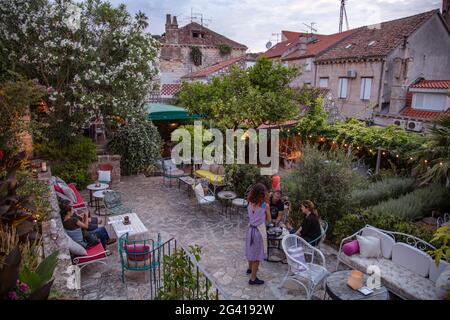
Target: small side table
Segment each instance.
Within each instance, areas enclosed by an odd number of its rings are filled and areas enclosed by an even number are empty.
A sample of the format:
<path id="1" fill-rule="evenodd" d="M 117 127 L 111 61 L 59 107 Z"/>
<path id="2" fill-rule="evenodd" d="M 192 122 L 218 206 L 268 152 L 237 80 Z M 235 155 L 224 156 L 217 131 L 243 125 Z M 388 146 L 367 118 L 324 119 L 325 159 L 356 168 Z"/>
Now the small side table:
<path id="1" fill-rule="evenodd" d="M 103 200 L 105 194 L 105 190 L 101 190 L 93 193 L 94 200 L 95 204 L 95 208 L 94 213 L 97 215 L 101 215 L 100 212 L 101 208 L 103 208 L 105 207 L 100 204 L 101 200 Z"/>
<path id="2" fill-rule="evenodd" d="M 273 260 L 269 257 L 271 257 L 270 253 L 270 249 L 277 250 L 283 254 L 284 256 L 284 252 L 281 247 L 281 243 L 285 235 L 289 234 L 288 230 L 284 228 L 283 227 L 283 231 L 281 235 L 277 236 L 272 236 L 268 234 L 267 235 L 267 257 L 266 261 L 269 262 L 275 262 L 285 264 L 287 264 L 286 259 L 286 257 L 275 260 Z M 275 242 L 276 244 L 271 246 L 270 244 L 271 242 Z"/>
<path id="3" fill-rule="evenodd" d="M 351 270 L 344 270 L 335 272 L 328 276 L 326 280 L 326 288 L 325 292 L 331 299 L 336 300 L 389 300 L 390 296 L 388 290 L 383 286 L 374 290 L 374 292 L 366 296 L 356 290 L 354 290 L 347 285 L 347 282 L 351 272 Z M 364 274 L 364 284 L 367 280 L 369 275 Z"/>
<path id="4" fill-rule="evenodd" d="M 92 207 L 94 204 L 93 193 L 95 193 L 97 191 L 101 191 L 105 190 L 109 188 L 109 184 L 103 183 L 99 183 L 101 184 L 97 185 L 94 183 L 87 186 L 88 191 L 89 189 L 90 199 L 88 205 Z"/>
<path id="5" fill-rule="evenodd" d="M 237 194 L 235 192 L 231 191 L 220 191 L 219 193 L 218 191 L 217 197 L 221 200 L 222 204 L 222 214 L 225 209 L 225 216 L 227 216 L 228 210 L 228 204 L 232 204 L 231 203 L 233 199 L 237 198 Z"/>

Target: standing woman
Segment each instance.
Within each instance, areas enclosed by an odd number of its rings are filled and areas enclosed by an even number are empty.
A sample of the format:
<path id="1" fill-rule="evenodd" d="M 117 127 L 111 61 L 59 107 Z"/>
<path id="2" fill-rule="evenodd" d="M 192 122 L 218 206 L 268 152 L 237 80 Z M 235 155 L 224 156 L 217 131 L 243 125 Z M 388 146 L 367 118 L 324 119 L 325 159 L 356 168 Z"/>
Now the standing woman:
<path id="1" fill-rule="evenodd" d="M 257 278 L 257 273 L 260 261 L 262 261 L 267 258 L 267 233 L 265 225 L 265 221 L 270 221 L 269 196 L 267 189 L 263 184 L 257 183 L 252 189 L 248 197 L 248 206 L 249 226 L 246 235 L 246 240 L 245 253 L 246 257 L 249 262 L 249 268 L 247 272 L 250 276 L 249 285 L 259 285 L 264 283 L 264 281 Z"/>

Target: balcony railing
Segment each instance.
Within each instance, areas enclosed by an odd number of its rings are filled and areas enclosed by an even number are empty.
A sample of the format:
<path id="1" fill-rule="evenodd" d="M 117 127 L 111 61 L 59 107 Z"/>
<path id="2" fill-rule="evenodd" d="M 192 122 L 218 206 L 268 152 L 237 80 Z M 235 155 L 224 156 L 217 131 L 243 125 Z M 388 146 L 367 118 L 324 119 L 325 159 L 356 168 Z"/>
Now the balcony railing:
<path id="1" fill-rule="evenodd" d="M 220 288 L 214 280 L 204 268 L 197 260 L 193 253 L 182 245 L 176 239 L 172 238 L 153 250 L 151 254 L 154 267 L 150 275 L 150 293 L 151 299 L 156 300 L 219 300 L 228 299 L 228 295 Z"/>

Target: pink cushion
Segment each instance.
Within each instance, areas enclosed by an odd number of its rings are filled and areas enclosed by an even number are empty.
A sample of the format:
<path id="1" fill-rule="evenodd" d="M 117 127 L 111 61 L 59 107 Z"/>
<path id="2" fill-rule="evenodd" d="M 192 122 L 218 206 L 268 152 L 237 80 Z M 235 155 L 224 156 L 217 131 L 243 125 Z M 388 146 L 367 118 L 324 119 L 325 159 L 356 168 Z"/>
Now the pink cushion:
<path id="1" fill-rule="evenodd" d="M 77 202 L 73 204 L 73 208 L 76 209 L 80 208 L 85 207 L 85 205 L 84 201 L 79 192 L 73 184 L 69 184 L 70 189 L 72 189 L 76 197 Z"/>
<path id="2" fill-rule="evenodd" d="M 97 245 L 90 247 L 86 249 L 87 253 L 87 257 L 79 257 L 79 262 L 77 263 L 85 263 L 91 261 L 98 260 L 102 259 L 106 257 L 106 254 L 104 249 L 100 241 Z"/>
<path id="3" fill-rule="evenodd" d="M 127 254 L 128 259 L 134 261 L 142 261 L 146 260 L 150 258 L 150 246 L 141 244 L 130 244 L 125 246 L 125 250 Z"/>
<path id="4" fill-rule="evenodd" d="M 54 188 L 56 192 L 63 194 L 64 194 L 63 190 L 62 189 L 59 185 L 55 184 L 54 183 Z"/>
<path id="5" fill-rule="evenodd" d="M 343 245 L 342 249 L 344 253 L 348 256 L 350 256 L 354 254 L 359 253 L 359 245 L 357 240 L 353 240 Z"/>

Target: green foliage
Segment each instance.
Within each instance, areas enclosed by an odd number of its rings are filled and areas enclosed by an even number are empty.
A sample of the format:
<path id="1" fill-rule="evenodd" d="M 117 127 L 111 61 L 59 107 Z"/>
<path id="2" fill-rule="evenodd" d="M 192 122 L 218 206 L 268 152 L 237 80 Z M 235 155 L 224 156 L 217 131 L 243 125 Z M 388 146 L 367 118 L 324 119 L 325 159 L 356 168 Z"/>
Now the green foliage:
<path id="1" fill-rule="evenodd" d="M 183 249 L 177 249 L 170 255 L 163 256 L 163 263 L 166 270 L 163 279 L 163 286 L 158 293 L 157 300 L 181 300 L 185 299 L 194 300 L 209 300 L 214 298 L 211 292 L 208 290 L 211 286 L 210 280 L 197 281 L 197 277 L 196 266 Z M 196 245 L 189 247 L 190 252 L 194 257 L 196 262 L 200 261 L 201 248 Z M 199 295 L 196 294 L 198 291 Z"/>
<path id="2" fill-rule="evenodd" d="M 297 74 L 297 70 L 277 64 L 266 58 L 259 58 L 254 66 L 245 70 L 233 66 L 228 73 L 214 78 L 210 83 L 183 83 L 178 98 L 178 103 L 188 109 L 191 113 L 204 115 L 208 120 L 212 120 L 218 128 L 223 129 L 231 128 L 235 129 L 244 124 L 251 125 L 255 128 L 265 122 L 280 123 L 298 116 L 298 108 L 295 98 L 295 91 L 288 85 Z"/>
<path id="3" fill-rule="evenodd" d="M 54 252 L 43 260 L 38 266 L 35 271 L 31 271 L 26 265 L 20 271 L 21 259 L 21 253 L 18 245 L 5 257 L 5 262 L 0 272 L 0 298 L 7 299 L 5 298 L 14 299 L 19 297 L 30 300 L 44 300 L 48 298 L 53 281 L 51 279 L 57 263 L 58 251 Z M 22 285 L 26 285 L 25 289 L 16 287 L 18 286 L 18 282 Z M 23 293 L 20 295 L 17 293 Z"/>
<path id="4" fill-rule="evenodd" d="M 450 115 L 446 115 L 437 119 L 430 129 L 430 135 L 429 135 L 426 143 L 417 151 L 420 161 L 416 169 L 421 173 L 420 178 L 423 185 L 432 182 L 439 183 L 446 182 L 448 187 L 450 187 Z M 425 160 L 429 161 L 425 166 L 424 162 Z"/>
<path id="5" fill-rule="evenodd" d="M 102 114 L 107 121 L 113 116 L 118 115 L 127 120 L 142 113 L 142 104 L 155 85 L 152 81 L 158 72 L 156 65 L 159 43 L 143 29 L 149 21 L 141 12 L 133 18 L 128 12 L 125 5 L 114 6 L 104 0 L 87 0 L 82 2 L 73 0 L 58 1 L 42 0 L 27 1 L 3 0 L 0 12 L 0 47 L 0 77 L 9 79 L 10 71 L 18 73 L 29 79 L 36 79 L 48 89 L 45 99 L 49 107 L 49 113 L 44 120 L 49 124 L 46 134 L 54 138 L 62 146 L 72 141 L 89 118 Z"/>
<path id="6" fill-rule="evenodd" d="M 161 142 L 161 138 L 156 127 L 155 127 L 151 121 L 142 120 L 141 120 L 128 124 L 120 128 L 115 136 L 110 142 L 108 146 L 112 151 L 122 156 L 121 161 L 121 169 L 123 174 L 130 175 L 137 174 L 145 170 L 145 168 L 152 164 L 157 164 L 160 158 Z"/>
<path id="7" fill-rule="evenodd" d="M 320 97 L 307 103 L 309 107 L 306 116 L 302 117 L 296 127 L 298 131 L 305 140 L 308 136 L 313 134 L 314 135 L 323 130 L 326 125 L 327 115 L 323 108 L 323 101 Z"/>
<path id="8" fill-rule="evenodd" d="M 58 176 L 69 183 L 76 183 L 78 189 L 82 190 L 92 181 L 88 171 L 90 164 L 96 160 L 96 148 L 94 143 L 87 137 L 78 137 L 70 144 L 64 147 L 59 147 L 59 142 L 52 140 L 45 144 L 35 145 L 36 149 L 47 159 L 52 160 L 52 173 L 56 176 Z"/>
<path id="9" fill-rule="evenodd" d="M 433 210 L 443 210 L 448 209 L 450 196 L 450 190 L 440 185 L 431 185 L 418 189 L 396 199 L 390 199 L 382 202 L 375 206 L 369 207 L 368 209 L 373 215 L 388 214 L 405 218 L 412 220 L 421 218 L 429 214 Z"/>
<path id="10" fill-rule="evenodd" d="M 261 175 L 259 166 L 248 164 L 234 164 L 230 165 L 225 165 L 225 180 L 228 185 L 234 190 L 239 197 L 243 197 L 248 187 L 256 183 L 262 183 L 270 190 L 272 184 L 270 176 Z"/>
<path id="11" fill-rule="evenodd" d="M 353 234 L 368 224 L 381 229 L 409 234 L 417 237 L 427 242 L 431 240 L 432 234 L 428 229 L 418 226 L 403 217 L 386 213 L 374 214 L 366 210 L 360 213 L 355 213 L 345 214 L 342 218 L 337 221 L 333 230 L 332 237 L 333 242 L 337 245 L 339 245 L 342 239 Z"/>
<path id="12" fill-rule="evenodd" d="M 26 196 L 30 196 L 33 207 L 33 211 L 38 221 L 43 221 L 47 220 L 50 215 L 51 211 L 51 206 L 49 198 L 50 196 L 50 192 L 48 186 L 45 182 L 32 178 L 31 173 L 20 171 L 22 172 L 18 172 L 18 178 L 19 186 L 17 190 L 17 194 L 24 197 Z"/>
<path id="13" fill-rule="evenodd" d="M 232 50 L 232 47 L 230 45 L 226 44 L 220 44 L 217 46 L 221 55 L 224 56 L 230 54 Z"/>
<path id="14" fill-rule="evenodd" d="M 351 169 L 351 160 L 342 150 L 330 151 L 321 151 L 317 147 L 306 145 L 302 150 L 302 156 L 294 170 L 291 174 L 283 178 L 282 183 L 285 187 L 292 204 L 292 217 L 294 225 L 298 226 L 300 223 L 299 205 L 302 200 L 311 200 L 315 204 L 322 219 L 327 220 L 330 230 L 333 229 L 334 225 L 352 204 L 350 195 L 353 190 L 363 184 L 362 178 Z"/>
<path id="15" fill-rule="evenodd" d="M 435 262 L 438 267 L 442 258 L 446 261 L 450 261 L 450 226 L 440 226 L 436 232 L 433 236 L 431 243 L 437 244 L 437 249 L 433 251 L 429 252 L 432 257 L 434 257 Z"/>
<path id="16" fill-rule="evenodd" d="M 0 84 L 0 150 L 2 150 L 9 154 L 16 152 L 21 149 L 21 142 L 19 135 L 28 129 L 28 123 L 22 119 L 27 114 L 29 106 L 35 104 L 44 94 L 43 89 L 32 81 L 19 80 L 17 81 L 6 81 Z"/>
<path id="17" fill-rule="evenodd" d="M 194 64 L 194 65 L 199 66 L 202 64 L 202 53 L 199 47 L 194 46 L 194 47 L 189 48 L 191 49 L 190 54 L 191 59 Z"/>
<path id="18" fill-rule="evenodd" d="M 353 191 L 351 195 L 352 201 L 355 206 L 360 207 L 367 207 L 375 205 L 382 201 L 387 200 L 391 198 L 397 198 L 400 196 L 412 191 L 413 190 L 415 181 L 411 178 L 391 177 L 393 178 L 385 178 L 379 181 L 370 184 L 367 189 L 358 189 Z"/>

